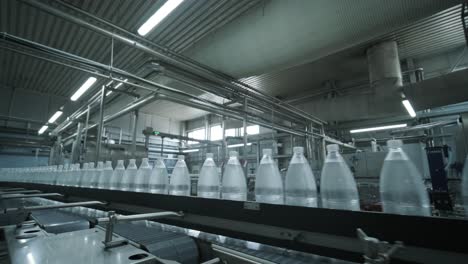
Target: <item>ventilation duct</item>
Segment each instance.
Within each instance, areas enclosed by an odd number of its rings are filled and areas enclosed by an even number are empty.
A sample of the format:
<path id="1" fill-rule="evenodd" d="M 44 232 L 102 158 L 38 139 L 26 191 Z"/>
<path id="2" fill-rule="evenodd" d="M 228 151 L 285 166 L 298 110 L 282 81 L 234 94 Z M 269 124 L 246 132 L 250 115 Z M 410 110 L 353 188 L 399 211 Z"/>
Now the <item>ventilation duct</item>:
<path id="1" fill-rule="evenodd" d="M 398 53 L 398 47 L 396 41 L 387 41 L 375 45 L 367 49 L 367 58 L 368 62 L 369 78 L 371 87 L 376 89 L 385 88 L 389 88 L 395 90 L 392 88 L 397 88 L 402 86 L 402 75 Z"/>

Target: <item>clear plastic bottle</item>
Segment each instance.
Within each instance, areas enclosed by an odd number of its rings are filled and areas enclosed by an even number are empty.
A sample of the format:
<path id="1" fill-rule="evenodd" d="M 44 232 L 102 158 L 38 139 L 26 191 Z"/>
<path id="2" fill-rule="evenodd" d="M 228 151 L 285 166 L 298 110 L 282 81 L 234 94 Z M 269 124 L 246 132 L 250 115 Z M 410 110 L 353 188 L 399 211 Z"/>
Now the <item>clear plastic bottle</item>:
<path id="1" fill-rule="evenodd" d="M 134 182 L 134 191 L 137 192 L 148 192 L 148 186 L 151 173 L 152 169 L 148 162 L 148 158 L 143 158 L 140 166 L 136 174 L 136 176 Z"/>
<path id="2" fill-rule="evenodd" d="M 200 197 L 219 199 L 220 197 L 220 189 L 219 191 L 220 183 L 220 178 L 218 173 L 218 169 L 213 159 L 213 153 L 206 153 L 206 159 L 201 169 L 197 187 L 198 193 L 196 194 Z"/>
<path id="3" fill-rule="evenodd" d="M 77 183 L 77 187 L 84 187 L 85 181 L 85 179 L 87 172 L 89 164 L 90 163 L 83 163 L 83 168 L 81 169 L 79 178 Z"/>
<path id="4" fill-rule="evenodd" d="M 172 173 L 169 186 L 169 194 L 173 195 L 186 196 L 190 196 L 190 178 L 188 169 L 184 159 L 186 158 L 182 155 L 178 155 L 178 160 Z"/>
<path id="5" fill-rule="evenodd" d="M 71 184 L 71 182 L 75 174 L 75 164 L 70 164 L 69 167 L 69 171 L 68 169 L 67 175 L 64 180 L 63 183 L 64 186 L 70 186 Z"/>
<path id="6" fill-rule="evenodd" d="M 134 182 L 137 171 L 136 160 L 134 159 L 130 159 L 127 167 L 124 173 L 121 181 L 120 190 L 125 191 L 132 191 L 135 189 L 134 186 Z"/>
<path id="7" fill-rule="evenodd" d="M 157 159 L 156 161 L 149 180 L 149 192 L 153 193 L 162 194 L 167 194 L 168 192 L 168 186 L 169 180 L 167 170 L 163 160 L 161 159 Z"/>
<path id="8" fill-rule="evenodd" d="M 92 188 L 98 188 L 98 185 L 99 179 L 101 175 L 104 168 L 104 164 L 102 161 L 98 161 L 98 162 L 93 174 L 91 175 L 89 187 Z"/>
<path id="9" fill-rule="evenodd" d="M 88 167 L 84 175 L 82 183 L 82 187 L 87 188 L 88 188 L 91 186 L 91 182 L 96 169 L 95 168 L 95 163 L 93 162 L 89 162 L 88 165 Z"/>
<path id="10" fill-rule="evenodd" d="M 78 163 L 74 164 L 73 175 L 72 173 L 71 178 L 69 182 L 69 186 L 72 186 L 77 187 L 78 185 L 79 180 L 81 173 L 80 165 L 81 164 Z"/>
<path id="11" fill-rule="evenodd" d="M 313 173 L 307 160 L 303 155 L 304 151 L 303 147 L 293 147 L 293 156 L 289 164 L 288 170 L 286 174 L 285 185 L 285 203 L 289 205 L 308 207 L 317 207 L 317 191 L 316 182 Z"/>
<path id="12" fill-rule="evenodd" d="M 121 184 L 125 170 L 124 162 L 123 160 L 119 160 L 118 159 L 117 164 L 112 174 L 111 182 L 110 185 L 110 189 L 113 190 L 120 190 L 121 188 Z"/>
<path id="13" fill-rule="evenodd" d="M 272 149 L 263 149 L 263 156 L 259 165 L 257 172 L 255 183 L 255 193 L 256 201 L 261 203 L 282 204 L 284 203 L 284 199 L 283 184 L 281 176 L 278 168 L 272 156 Z"/>
<path id="14" fill-rule="evenodd" d="M 64 165 L 58 165 L 57 170 L 55 172 L 54 179 L 52 183 L 52 185 L 58 185 L 58 184 L 63 176 L 63 169 Z"/>
<path id="15" fill-rule="evenodd" d="M 229 159 L 225 167 L 222 182 L 222 189 L 221 193 L 222 199 L 230 200 L 245 201 L 247 198 L 247 189 L 246 178 L 243 171 L 242 167 L 238 159 L 238 153 L 235 151 L 229 151 Z"/>
<path id="16" fill-rule="evenodd" d="M 321 190 L 322 207 L 325 208 L 360 211 L 359 197 L 355 180 L 349 168 L 339 152 L 339 146 L 335 144 L 332 144 L 327 146 L 328 153 L 322 171 L 320 184 Z"/>
<path id="17" fill-rule="evenodd" d="M 422 176 L 415 166 L 402 149 L 403 144 L 401 140 L 388 140 L 387 144 L 389 151 L 384 161 L 380 177 L 380 194 L 382 203 L 383 211 L 387 213 L 410 215 L 431 216 L 430 202 L 428 194 L 424 184 Z"/>
<path id="18" fill-rule="evenodd" d="M 464 206 L 465 216 L 467 216 L 468 218 L 468 155 L 465 160 L 465 162 L 463 170 L 461 186 L 461 190 L 463 206 Z"/>
<path id="19" fill-rule="evenodd" d="M 99 180 L 98 185 L 97 183 L 97 188 L 102 189 L 110 189 L 111 180 L 113 173 L 112 162 L 107 160 L 104 166 L 104 167 L 100 173 Z"/>

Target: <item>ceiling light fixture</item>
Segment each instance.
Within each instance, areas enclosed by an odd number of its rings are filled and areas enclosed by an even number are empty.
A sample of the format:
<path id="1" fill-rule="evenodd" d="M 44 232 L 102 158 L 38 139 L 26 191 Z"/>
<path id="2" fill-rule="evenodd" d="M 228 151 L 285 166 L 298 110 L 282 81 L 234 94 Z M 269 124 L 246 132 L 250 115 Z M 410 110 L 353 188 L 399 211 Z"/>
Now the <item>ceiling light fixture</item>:
<path id="1" fill-rule="evenodd" d="M 48 123 L 53 123 L 64 113 L 61 111 L 57 111 L 48 121 Z"/>
<path id="2" fill-rule="evenodd" d="M 89 77 L 85 83 L 72 95 L 71 100 L 74 101 L 78 100 L 97 80 L 95 77 Z"/>
<path id="3" fill-rule="evenodd" d="M 186 153 L 197 152 L 200 150 L 198 149 L 185 149 L 187 150 L 182 150 L 183 153 Z"/>
<path id="4" fill-rule="evenodd" d="M 409 115 L 414 118 L 415 116 L 416 118 L 416 113 L 409 100 L 406 99 L 402 101 L 402 103 L 406 109 Z"/>
<path id="5" fill-rule="evenodd" d="M 231 148 L 240 147 L 244 146 L 244 144 L 242 143 L 240 144 L 238 144 L 228 145 L 227 148 Z M 252 145 L 252 143 L 247 143 L 246 145 L 248 146 Z"/>
<path id="6" fill-rule="evenodd" d="M 162 21 L 174 10 L 184 1 L 182 0 L 168 0 L 138 29 L 138 34 L 142 36 L 146 35 Z"/>
<path id="7" fill-rule="evenodd" d="M 121 82 L 114 87 L 114 89 L 118 89 L 120 86 L 124 84 L 124 82 L 127 82 L 128 80 L 129 79 L 124 79 L 123 82 Z M 106 96 L 108 96 L 114 91 L 110 90 L 106 93 Z"/>
<path id="8" fill-rule="evenodd" d="M 38 132 L 39 135 L 43 134 L 48 128 L 48 127 L 49 126 L 46 125 L 42 126 Z"/>
<path id="9" fill-rule="evenodd" d="M 358 133 L 367 132 L 376 131 L 392 129 L 396 128 L 400 128 L 407 127 L 407 124 L 396 124 L 394 125 L 382 126 L 378 127 L 364 128 L 360 129 L 350 130 L 350 133 Z"/>

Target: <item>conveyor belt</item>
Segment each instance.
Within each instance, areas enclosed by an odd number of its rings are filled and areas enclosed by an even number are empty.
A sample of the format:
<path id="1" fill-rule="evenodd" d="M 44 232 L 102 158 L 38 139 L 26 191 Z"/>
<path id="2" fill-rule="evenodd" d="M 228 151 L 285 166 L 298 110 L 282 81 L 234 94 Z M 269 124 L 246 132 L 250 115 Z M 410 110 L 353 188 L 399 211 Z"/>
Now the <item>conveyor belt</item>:
<path id="1" fill-rule="evenodd" d="M 57 210 L 52 209 L 50 210 L 33 211 L 32 216 L 41 227 L 47 232 L 56 234 L 86 229 L 90 229 L 90 224 L 87 219 L 77 215 L 70 214 Z"/>
<path id="2" fill-rule="evenodd" d="M 339 264 L 350 264 L 354 262 L 350 262 L 314 255 L 308 254 L 300 252 L 285 250 L 280 249 L 267 246 L 256 250 L 249 249 L 245 247 L 236 246 L 232 245 L 220 244 L 220 246 L 240 252 L 271 262 L 281 264 L 324 264 L 328 263 Z"/>
<path id="3" fill-rule="evenodd" d="M 142 225 L 127 223 L 117 224 L 114 228 L 114 232 L 134 242 L 139 244 L 150 253 L 160 258 L 172 260 L 185 264 L 195 264 L 199 263 L 198 247 L 193 239 L 187 235 L 163 231 L 154 228 L 150 228 Z"/>

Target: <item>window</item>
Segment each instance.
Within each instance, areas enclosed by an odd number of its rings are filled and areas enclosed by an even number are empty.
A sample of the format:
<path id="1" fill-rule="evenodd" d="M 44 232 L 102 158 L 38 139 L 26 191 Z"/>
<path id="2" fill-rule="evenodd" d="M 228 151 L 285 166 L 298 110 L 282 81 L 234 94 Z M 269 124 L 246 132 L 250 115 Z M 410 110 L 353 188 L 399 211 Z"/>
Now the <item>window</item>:
<path id="1" fill-rule="evenodd" d="M 219 140 L 221 140 L 223 138 L 223 134 L 222 136 L 223 131 L 221 125 L 213 125 L 215 126 L 211 126 L 210 131 L 210 140 L 214 141 Z"/>
<path id="2" fill-rule="evenodd" d="M 225 132 L 225 136 L 228 137 L 235 137 L 236 135 L 236 129 L 234 128 L 230 129 L 226 129 Z"/>
<path id="3" fill-rule="evenodd" d="M 192 138 L 201 140 L 205 140 L 205 130 L 203 127 L 202 129 L 198 129 L 188 132 L 187 135 L 190 138 Z M 199 142 L 193 141 L 188 141 L 188 144 L 196 144 Z"/>
<path id="4" fill-rule="evenodd" d="M 247 133 L 248 135 L 252 135 L 259 134 L 259 126 L 257 125 L 253 125 L 251 126 L 247 126 Z M 239 135 L 242 136 L 243 136 L 244 132 L 243 128 L 239 128 Z"/>
<path id="5" fill-rule="evenodd" d="M 259 134 L 259 125 L 253 125 L 251 126 L 247 126 L 247 133 L 248 135 L 252 135 Z"/>

